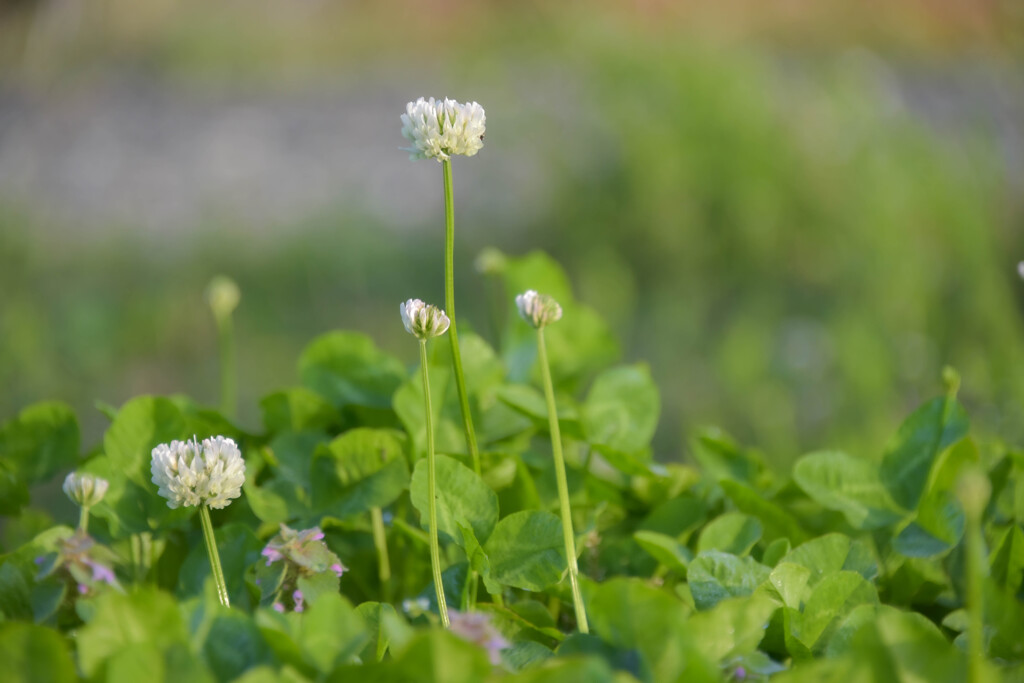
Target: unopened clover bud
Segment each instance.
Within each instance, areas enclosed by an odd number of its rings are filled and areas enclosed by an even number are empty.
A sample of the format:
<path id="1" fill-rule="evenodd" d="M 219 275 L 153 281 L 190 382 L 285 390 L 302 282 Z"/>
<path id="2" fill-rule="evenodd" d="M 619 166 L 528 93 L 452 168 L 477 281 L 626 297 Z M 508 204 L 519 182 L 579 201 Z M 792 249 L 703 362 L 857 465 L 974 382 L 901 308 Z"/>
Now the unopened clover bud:
<path id="1" fill-rule="evenodd" d="M 549 295 L 538 294 L 535 290 L 529 290 L 515 297 L 518 310 L 523 319 L 534 327 L 540 329 L 562 318 L 562 307 Z"/>
<path id="2" fill-rule="evenodd" d="M 222 275 L 218 275 L 211 280 L 206 291 L 206 298 L 214 314 L 218 319 L 225 318 L 233 312 L 240 302 L 240 291 L 238 285 L 229 277 Z"/>
<path id="3" fill-rule="evenodd" d="M 401 115 L 402 128 L 401 133 L 413 145 L 402 150 L 409 152 L 412 160 L 433 158 L 440 162 L 449 159 L 451 155 L 473 156 L 482 148 L 485 131 L 486 116 L 483 108 L 477 102 L 461 103 L 451 99 L 421 98 L 406 105 L 406 113 Z"/>
<path id="4" fill-rule="evenodd" d="M 232 439 L 220 436 L 216 436 L 199 442 L 195 439 L 190 442 L 173 441 L 169 444 L 161 444 L 152 450 L 151 457 L 152 482 L 159 487 L 158 494 L 167 499 L 169 508 L 196 506 L 205 504 L 214 509 L 224 508 L 241 495 L 241 489 L 245 479 L 245 465 L 238 447 Z"/>
<path id="5" fill-rule="evenodd" d="M 941 373 L 942 381 L 945 387 L 947 395 L 951 398 L 955 398 L 959 390 L 961 383 L 961 378 L 956 369 L 950 366 L 944 366 Z"/>
<path id="6" fill-rule="evenodd" d="M 507 259 L 504 253 L 493 247 L 487 247 L 479 253 L 474 262 L 475 269 L 480 273 L 484 275 L 497 275 L 503 273 L 507 266 Z"/>
<path id="7" fill-rule="evenodd" d="M 971 468 L 963 473 L 957 483 L 956 492 L 968 519 L 980 520 L 987 504 L 991 493 L 991 485 L 987 476 L 981 471 L 975 468 Z"/>
<path id="8" fill-rule="evenodd" d="M 411 334 L 422 340 L 442 335 L 449 329 L 450 321 L 444 311 L 432 305 L 428 305 L 418 299 L 410 299 L 400 304 L 400 312 L 405 329 Z"/>
<path id="9" fill-rule="evenodd" d="M 108 490 L 109 482 L 105 479 L 90 474 L 73 472 L 67 475 L 63 484 L 63 490 L 68 497 L 80 507 L 90 507 L 100 502 Z"/>

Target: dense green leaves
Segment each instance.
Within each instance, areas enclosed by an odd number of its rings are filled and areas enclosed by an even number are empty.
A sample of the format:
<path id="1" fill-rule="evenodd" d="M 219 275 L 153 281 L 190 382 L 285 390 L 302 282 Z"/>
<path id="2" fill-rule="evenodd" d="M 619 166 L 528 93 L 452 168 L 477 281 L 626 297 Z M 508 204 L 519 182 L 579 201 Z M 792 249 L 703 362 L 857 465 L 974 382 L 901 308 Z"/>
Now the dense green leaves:
<path id="1" fill-rule="evenodd" d="M 519 511 L 501 519 L 495 527 L 485 545 L 485 549 L 490 561 L 491 570 L 495 580 L 507 586 L 536 591 L 543 590 L 558 581 L 567 568 L 561 523 L 555 515 L 541 511 Z"/>
<path id="2" fill-rule="evenodd" d="M 150 469 L 151 451 L 157 445 L 175 440 L 185 440 L 193 437 L 206 438 L 208 434 L 188 434 L 185 416 L 169 399 L 158 397 L 140 397 L 126 403 L 120 410 L 105 435 L 104 448 L 113 468 L 127 476 L 134 484 L 144 487 L 152 486 Z"/>
<path id="3" fill-rule="evenodd" d="M 596 378 L 582 406 L 583 429 L 588 441 L 593 444 L 606 446 L 612 449 L 627 452 L 635 452 L 646 448 L 653 436 L 660 412 L 660 399 L 649 370 L 645 365 L 619 367 L 604 372 Z"/>
<path id="4" fill-rule="evenodd" d="M 0 463 L 4 464 L 0 472 L 0 487 L 4 486 L 21 500 L 26 497 L 23 489 L 15 490 L 16 484 L 34 484 L 47 480 L 59 471 L 73 466 L 77 460 L 79 448 L 79 432 L 78 421 L 70 407 L 63 403 L 54 401 L 38 403 L 26 408 L 14 418 L 6 421 L 0 426 Z M 5 500 L 4 504 L 15 510 L 14 500 Z"/>
<path id="5" fill-rule="evenodd" d="M 969 421 L 963 408 L 953 397 L 943 397 L 930 400 L 908 417 L 888 446 L 880 467 L 881 479 L 897 503 L 907 509 L 915 509 L 924 490 L 933 464 L 941 453 L 966 435 L 969 427 Z"/>
<path id="6" fill-rule="evenodd" d="M 762 537 L 762 525 L 756 518 L 740 513 L 726 513 L 708 523 L 701 533 L 698 540 L 697 549 L 698 553 L 708 550 L 717 550 L 739 556 L 746 555 Z"/>
<path id="7" fill-rule="evenodd" d="M 261 400 L 260 405 L 263 415 L 263 423 L 270 432 L 317 430 L 325 430 L 340 422 L 340 415 L 332 405 L 318 394 L 303 387 L 297 387 L 290 389 L 276 392 L 267 396 Z"/>
<path id="8" fill-rule="evenodd" d="M 341 518 L 369 511 L 373 507 L 383 507 L 392 503 L 409 486 L 409 474 L 405 451 L 405 437 L 400 433 L 388 430 L 357 428 L 344 433 L 329 444 L 317 446 L 312 462 L 312 501 L 314 509 L 321 513 Z"/>
<path id="9" fill-rule="evenodd" d="M 866 580 L 874 579 L 877 574 L 877 565 L 869 550 L 865 544 L 838 533 L 830 533 L 807 542 L 794 549 L 784 557 L 781 561 L 803 566 L 811 571 L 809 582 L 813 585 L 826 575 L 836 571 L 846 570 L 860 573 Z"/>
<path id="10" fill-rule="evenodd" d="M 4 680 L 10 683 L 69 683 L 78 680 L 73 660 L 64 639 L 53 630 L 28 624 L 12 622 L 0 625 L 0 659 L 3 663 Z"/>
<path id="11" fill-rule="evenodd" d="M 770 569 L 748 557 L 741 558 L 725 552 L 710 550 L 699 554 L 688 566 L 688 584 L 697 608 L 702 610 L 709 609 L 725 598 L 749 595 L 769 577 Z"/>
<path id="12" fill-rule="evenodd" d="M 960 540 L 964 532 L 964 515 L 959 503 L 950 492 L 940 491 L 926 496 L 921 500 L 916 518 L 899 532 L 893 542 L 893 547 L 900 553 L 909 557 L 933 557 L 951 550 Z"/>
<path id="13" fill-rule="evenodd" d="M 439 532 L 445 534 L 450 540 L 462 544 L 461 526 L 471 528 L 477 540 L 484 542 L 490 537 L 498 518 L 498 499 L 496 493 L 473 471 L 453 458 L 442 455 L 436 455 L 436 503 Z M 426 529 L 428 520 L 427 469 L 427 459 L 422 459 L 417 462 L 413 475 L 410 494 L 412 502 L 420 514 L 421 525 Z"/>
<path id="14" fill-rule="evenodd" d="M 828 451 L 811 454 L 803 457 L 795 464 L 793 472 L 794 480 L 813 499 L 824 507 L 843 513 L 853 528 L 868 530 L 888 526 L 900 520 L 903 514 L 882 482 L 877 465 L 867 460 L 853 457 L 841 452 Z"/>
<path id="15" fill-rule="evenodd" d="M 161 658 L 174 658 L 174 646 L 187 643 L 188 631 L 175 600 L 166 593 L 149 588 L 139 588 L 128 594 L 108 593 L 97 600 L 93 613 L 78 633 L 77 642 L 80 667 L 88 677 L 99 673 L 104 665 L 119 656 L 128 656 L 131 651 L 143 648 L 152 655 L 151 664 L 157 667 Z"/>
<path id="16" fill-rule="evenodd" d="M 470 401 L 481 448 L 481 473 L 470 470 L 448 343 L 434 341 L 429 349 L 436 460 L 436 490 L 442 586 L 455 625 L 450 633 L 439 627 L 428 548 L 426 425 L 421 378 L 359 334 L 331 333 L 312 341 L 299 362 L 303 386 L 276 391 L 262 400 L 262 432 L 248 433 L 186 397 L 133 399 L 116 411 L 101 443 L 80 464 L 77 421 L 62 404 L 38 404 L 0 427 L 0 513 L 10 515 L 3 540 L 14 551 L 0 557 L 0 650 L 15 680 L 70 680 L 79 672 L 92 680 L 206 682 L 572 680 L 621 681 L 824 680 L 938 680 L 946 673 L 962 679 L 970 627 L 964 513 L 957 492 L 967 467 L 987 472 L 992 494 L 981 521 L 989 576 L 981 578 L 986 655 L 1005 669 L 1024 666 L 1020 623 L 1024 623 L 1024 455 L 970 437 L 964 411 L 951 396 L 927 402 L 900 427 L 880 462 L 827 449 L 801 457 L 789 476 L 768 466 L 764 456 L 716 429 L 700 430 L 692 444 L 693 467 L 650 449 L 661 405 L 658 390 L 644 364 L 608 367 L 617 350 L 594 313 L 573 300 L 564 274 L 544 256 L 532 255 L 504 262 L 506 284 L 547 290 L 562 300 L 566 315 L 547 330 L 568 472 L 572 519 L 590 635 L 576 632 L 563 531 L 547 432 L 547 407 L 534 373 L 535 331 L 512 316 L 503 332 L 501 353 L 467 329 L 462 338 Z M 212 517 L 232 608 L 217 604 L 208 552 L 192 508 L 171 511 L 150 481 L 150 451 L 159 443 L 221 432 L 239 441 L 247 464 L 243 496 Z M 89 514 L 96 556 L 81 553 L 68 526 L 51 526 L 50 518 L 26 506 L 30 487 L 74 466 L 109 480 L 107 495 Z M 307 531 L 293 548 L 275 538 L 281 524 Z M 94 571 L 105 579 L 77 585 Z"/>
<path id="17" fill-rule="evenodd" d="M 390 408 L 392 395 L 405 378 L 405 370 L 399 361 L 378 349 L 370 338 L 362 334 L 350 332 L 334 332 L 320 336 L 308 345 L 299 358 L 299 371 L 304 385 L 326 398 L 336 407 L 359 406 L 370 408 L 385 409 Z"/>

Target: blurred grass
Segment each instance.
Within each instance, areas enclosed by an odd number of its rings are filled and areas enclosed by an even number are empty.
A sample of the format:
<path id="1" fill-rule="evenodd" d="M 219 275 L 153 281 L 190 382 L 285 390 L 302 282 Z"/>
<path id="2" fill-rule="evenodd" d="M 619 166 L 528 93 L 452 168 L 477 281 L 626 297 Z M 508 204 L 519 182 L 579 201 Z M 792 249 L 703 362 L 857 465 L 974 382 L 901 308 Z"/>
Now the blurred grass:
<path id="1" fill-rule="evenodd" d="M 578 6 L 557 10 L 539 3 L 516 6 L 433 3 L 428 14 L 400 3 L 333 6 L 260 3 L 247 11 L 234 4 L 148 3 L 145 12 L 120 0 L 88 7 L 71 36 L 54 27 L 42 38 L 23 22 L 5 26 L 26 45 L 16 79 L 60 84 L 109 67 L 139 69 L 156 81 L 288 83 L 304 86 L 408 66 L 466 93 L 485 89 L 496 149 L 520 139 L 546 173 L 543 205 L 517 215 L 479 204 L 459 219 L 491 229 L 464 232 L 459 241 L 460 315 L 487 333 L 489 296 L 469 264 L 480 248 L 493 244 L 514 253 L 542 247 L 566 265 L 582 299 L 610 319 L 631 358 L 649 358 L 666 400 L 657 443 L 662 459 L 678 458 L 685 436 L 698 424 L 717 423 L 784 462 L 824 444 L 874 456 L 897 423 L 921 398 L 938 392 L 941 366 L 951 363 L 963 373 L 965 402 L 983 431 L 1012 440 L 1024 439 L 1024 290 L 1013 269 L 1024 252 L 1024 215 L 986 131 L 960 130 L 956 139 L 941 139 L 905 108 L 889 62 L 857 47 L 865 42 L 899 62 L 901 50 L 950 55 L 979 45 L 1011 63 L 1019 49 L 1020 19 L 1012 3 L 980 3 L 963 16 L 908 1 L 888 24 L 839 1 L 787 22 L 764 10 L 737 17 L 750 3 L 683 10 L 650 2 L 628 20 L 615 8 L 584 17 Z M 65 226 L 49 224 L 9 197 L 0 217 L 0 249 L 8 266 L 0 271 L 0 415 L 43 397 L 66 398 L 86 413 L 91 434 L 98 434 L 102 418 L 88 407 L 96 398 L 118 403 L 137 393 L 183 392 L 216 403 L 215 337 L 201 294 L 210 277 L 223 270 L 240 282 L 244 297 L 237 316 L 243 422 L 255 424 L 257 397 L 293 380 L 296 354 L 312 335 L 332 327 L 361 329 L 411 363 L 393 304 L 442 280 L 436 217 L 421 216 L 422 226 L 391 225 L 353 205 L 296 217 L 258 241 L 240 225 L 205 225 L 199 238 L 167 247 L 116 229 L 96 241 L 65 243 Z M 531 76 L 556 74 L 534 89 Z"/>

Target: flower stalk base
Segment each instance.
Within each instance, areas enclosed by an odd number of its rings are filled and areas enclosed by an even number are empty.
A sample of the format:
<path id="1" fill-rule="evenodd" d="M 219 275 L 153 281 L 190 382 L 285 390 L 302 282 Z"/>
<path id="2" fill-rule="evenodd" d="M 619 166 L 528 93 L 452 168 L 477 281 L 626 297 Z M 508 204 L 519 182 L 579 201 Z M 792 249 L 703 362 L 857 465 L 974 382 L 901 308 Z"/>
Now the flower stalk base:
<path id="1" fill-rule="evenodd" d="M 538 337 L 538 352 L 542 375 L 549 419 L 549 428 L 551 439 L 566 555 L 567 555 L 569 575 L 578 630 L 582 633 L 590 633 L 579 585 L 577 560 L 565 466 L 561 444 L 560 431 L 556 409 L 553 386 L 546 350 L 543 327 L 539 327 L 537 331 Z"/>
<path id="2" fill-rule="evenodd" d="M 454 203 L 451 161 L 447 159 L 442 162 L 444 186 L 446 231 L 445 236 L 445 307 L 450 323 L 449 334 L 456 385 L 468 447 L 476 474 L 481 474 L 481 464 L 464 377 L 457 333 L 454 300 Z"/>
<path id="3" fill-rule="evenodd" d="M 229 597 L 216 543 L 208 505 L 200 505 L 200 517 L 204 536 L 219 600 L 223 606 L 230 607 Z"/>
<path id="4" fill-rule="evenodd" d="M 426 340 L 420 339 L 420 354 L 422 378 L 424 393 L 426 436 L 427 441 L 428 477 L 428 511 L 429 541 L 432 571 L 439 613 L 443 625 L 446 629 L 450 627 L 450 623 L 443 585 L 441 571 L 437 519 L 435 458 L 431 400 L 427 359 Z"/>

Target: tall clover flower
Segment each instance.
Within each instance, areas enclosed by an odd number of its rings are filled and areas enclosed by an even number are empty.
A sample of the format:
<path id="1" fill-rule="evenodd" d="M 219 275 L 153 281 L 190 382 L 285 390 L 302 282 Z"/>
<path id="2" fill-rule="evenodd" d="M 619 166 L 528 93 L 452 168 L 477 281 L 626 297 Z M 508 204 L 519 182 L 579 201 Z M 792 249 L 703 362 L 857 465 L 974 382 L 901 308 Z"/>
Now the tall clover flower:
<path id="1" fill-rule="evenodd" d="M 87 533 L 90 508 L 102 500 L 108 490 L 109 482 L 105 479 L 91 474 L 74 472 L 67 475 L 62 487 L 65 494 L 81 508 L 79 528 L 83 533 Z"/>
<path id="2" fill-rule="evenodd" d="M 562 318 L 562 308 L 551 296 L 539 294 L 533 290 L 528 290 L 514 299 L 521 317 L 537 330 L 538 355 L 543 381 L 549 420 L 549 424 L 565 546 L 574 605 L 579 630 L 583 633 L 588 633 L 589 629 L 578 581 L 578 568 L 567 481 L 553 387 L 544 336 L 544 327 Z"/>
<path id="3" fill-rule="evenodd" d="M 216 545 L 209 509 L 222 509 L 240 496 L 245 477 L 245 465 L 238 447 L 232 439 L 217 435 L 199 442 L 194 438 L 191 442 L 173 441 L 169 444 L 161 444 L 152 450 L 151 470 L 153 483 L 159 487 L 158 494 L 167 499 L 169 508 L 198 506 L 203 532 L 220 601 L 225 606 L 229 606 L 227 588 Z"/>
<path id="4" fill-rule="evenodd" d="M 468 447 L 476 473 L 480 473 L 480 459 L 470 411 L 458 340 L 455 315 L 453 270 L 454 236 L 454 206 L 451 155 L 474 156 L 483 146 L 486 118 L 484 110 L 477 102 L 462 103 L 449 99 L 440 100 L 420 98 L 406 105 L 406 113 L 401 116 L 403 136 L 412 144 L 403 150 L 410 152 L 410 160 L 435 159 L 442 164 L 445 204 L 446 233 L 445 244 L 445 305 L 450 323 L 450 340 L 456 384 Z"/>
<path id="5" fill-rule="evenodd" d="M 450 321 L 444 311 L 417 299 L 410 299 L 400 305 L 400 312 L 405 329 L 419 340 L 421 373 L 424 395 L 428 475 L 428 527 L 432 570 L 439 612 L 443 624 L 447 629 L 450 624 L 441 575 L 437 519 L 435 460 L 431 401 L 426 343 L 429 338 L 442 335 L 449 329 Z"/>

